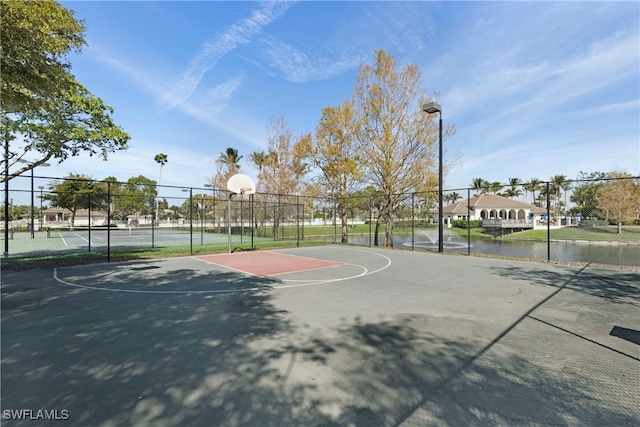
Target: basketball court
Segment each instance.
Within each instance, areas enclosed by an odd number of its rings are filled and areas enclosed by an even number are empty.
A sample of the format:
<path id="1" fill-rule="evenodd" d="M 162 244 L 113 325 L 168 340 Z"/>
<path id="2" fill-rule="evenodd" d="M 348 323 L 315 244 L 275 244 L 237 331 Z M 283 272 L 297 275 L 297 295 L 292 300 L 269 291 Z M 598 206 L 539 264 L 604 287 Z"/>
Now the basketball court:
<path id="1" fill-rule="evenodd" d="M 2 410 L 68 410 L 69 420 L 47 421 L 45 425 L 119 426 L 238 426 L 271 425 L 339 426 L 582 425 L 637 425 L 640 420 L 638 397 L 640 382 L 640 273 L 471 257 L 332 245 L 273 251 L 259 251 L 2 273 Z M 39 425 L 37 421 L 4 419 L 3 425 Z"/>

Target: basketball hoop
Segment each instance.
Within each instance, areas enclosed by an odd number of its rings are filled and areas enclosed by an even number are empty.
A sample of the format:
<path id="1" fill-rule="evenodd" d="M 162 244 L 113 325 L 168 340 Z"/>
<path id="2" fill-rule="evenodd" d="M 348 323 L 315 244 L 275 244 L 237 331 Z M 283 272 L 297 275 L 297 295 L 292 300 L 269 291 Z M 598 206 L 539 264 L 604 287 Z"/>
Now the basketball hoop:
<path id="1" fill-rule="evenodd" d="M 227 222 L 228 226 L 228 247 L 229 253 L 232 253 L 231 230 L 231 200 L 233 195 L 238 194 L 242 195 L 249 194 L 255 194 L 255 189 L 256 187 L 253 181 L 249 176 L 242 174 L 235 174 L 228 179 L 227 184 L 227 189 L 229 192 L 228 213 Z"/>
<path id="2" fill-rule="evenodd" d="M 227 184 L 227 188 L 231 193 L 240 194 L 255 194 L 255 185 L 253 181 L 249 176 L 242 174 L 236 174 L 229 178 Z"/>

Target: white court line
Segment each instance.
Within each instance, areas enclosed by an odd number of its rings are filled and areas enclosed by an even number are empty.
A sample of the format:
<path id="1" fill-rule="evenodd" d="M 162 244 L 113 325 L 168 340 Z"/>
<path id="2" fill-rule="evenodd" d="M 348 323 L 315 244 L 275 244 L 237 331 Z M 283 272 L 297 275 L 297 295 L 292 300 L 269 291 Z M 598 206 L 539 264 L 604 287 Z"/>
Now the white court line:
<path id="1" fill-rule="evenodd" d="M 143 290 L 121 289 L 98 287 L 75 284 L 59 278 L 57 272 L 57 267 L 54 271 L 54 279 L 59 282 L 66 285 L 78 288 L 93 290 L 130 293 L 145 294 L 196 294 L 221 293 L 242 292 L 263 290 L 267 287 L 257 287 L 240 289 L 226 290 L 211 290 L 171 291 L 151 291 Z"/>
<path id="2" fill-rule="evenodd" d="M 258 291 L 268 289 L 284 289 L 311 286 L 337 282 L 349 280 L 374 274 L 386 269 L 392 264 L 391 259 L 384 255 L 364 250 L 350 249 L 371 254 L 387 259 L 387 264 L 373 271 L 369 271 L 363 266 L 356 264 L 345 264 L 359 267 L 363 269 L 362 273 L 352 276 L 334 279 L 321 280 L 309 283 L 302 283 L 289 285 L 275 286 L 267 286 L 237 289 L 202 290 L 191 290 L 159 291 L 109 288 L 80 285 L 66 281 L 58 277 L 58 268 L 54 269 L 53 277 L 57 281 L 63 284 L 73 287 L 92 290 L 144 294 L 206 294 L 229 293 L 234 293 L 252 291 Z M 210 262 L 197 259 L 194 255 L 190 259 L 195 259 L 199 261 L 211 264 Z"/>
<path id="3" fill-rule="evenodd" d="M 58 233 L 60 237 L 65 245 L 66 246 L 68 247 L 69 246 L 66 241 L 64 237 L 63 238 L 62 233 Z"/>
<path id="4" fill-rule="evenodd" d="M 364 269 L 364 272 L 357 275 L 342 278 L 332 279 L 323 280 L 314 282 L 290 285 L 274 286 L 274 289 L 284 289 L 298 287 L 310 286 L 322 284 L 331 283 L 358 278 L 374 274 L 379 272 L 389 267 L 392 263 L 391 259 L 384 255 L 364 250 L 359 250 L 359 251 L 379 256 L 387 260 L 387 264 L 380 268 L 369 272 L 366 268 L 360 265 L 356 264 L 346 264 L 357 266 Z M 352 250 L 358 250 L 357 248 Z"/>
<path id="5" fill-rule="evenodd" d="M 89 241 L 83 237 L 78 234 L 79 233 L 74 233 L 74 235 L 88 243 Z"/>

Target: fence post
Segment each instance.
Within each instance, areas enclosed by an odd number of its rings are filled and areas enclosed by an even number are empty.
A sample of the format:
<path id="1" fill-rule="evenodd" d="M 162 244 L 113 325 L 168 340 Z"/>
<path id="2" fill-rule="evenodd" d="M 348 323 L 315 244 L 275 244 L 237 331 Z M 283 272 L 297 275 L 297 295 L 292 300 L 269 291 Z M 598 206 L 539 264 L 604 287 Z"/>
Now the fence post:
<path id="1" fill-rule="evenodd" d="M 369 247 L 372 247 L 372 208 L 373 210 L 372 201 L 372 197 L 370 194 L 369 199 L 369 214 L 370 212 L 369 221 Z"/>
<path id="2" fill-rule="evenodd" d="M 9 199 L 10 201 L 9 192 L 9 141 L 5 139 L 5 184 L 4 188 L 5 192 L 4 213 L 5 218 L 4 227 L 4 234 L 5 238 L 4 243 L 4 257 L 8 257 L 9 253 L 9 213 L 10 215 L 9 206 Z"/>
<path id="3" fill-rule="evenodd" d="M 415 242 L 415 235 L 414 216 L 415 218 L 414 211 L 414 203 L 415 193 L 412 193 L 411 196 L 411 251 L 415 250 L 414 246 Z"/>
<path id="4" fill-rule="evenodd" d="M 111 235 L 110 231 L 111 227 L 111 183 L 109 180 L 107 183 L 107 262 L 110 262 L 111 241 L 110 239 Z"/>
<path id="5" fill-rule="evenodd" d="M 546 185 L 546 199 L 547 221 L 547 261 L 550 262 L 551 258 L 551 252 L 550 229 L 550 223 L 551 219 L 550 214 L 550 184 L 547 180 Z"/>
<path id="6" fill-rule="evenodd" d="M 152 197 L 152 206 L 153 212 L 152 223 L 151 232 L 152 230 L 151 237 L 152 249 L 155 248 L 155 222 L 157 218 L 155 218 L 159 216 L 159 208 L 156 208 L 157 204 L 158 204 L 158 200 L 156 200 L 158 190 L 157 189 L 155 193 Z"/>
<path id="7" fill-rule="evenodd" d="M 297 232 L 297 242 L 296 246 L 299 247 L 300 241 L 300 200 L 299 195 L 296 195 L 296 208 Z"/>
<path id="8" fill-rule="evenodd" d="M 91 226 L 92 219 L 91 198 L 91 191 L 89 191 L 88 194 L 88 252 L 91 252 Z"/>
<path id="9" fill-rule="evenodd" d="M 467 202 L 468 200 L 467 207 L 467 240 L 468 246 L 467 255 L 471 255 L 471 237 L 470 228 L 471 230 L 470 223 L 470 211 L 471 213 L 470 204 L 470 188 L 467 188 Z"/>
<path id="10" fill-rule="evenodd" d="M 337 240 L 337 216 L 336 218 L 337 211 L 336 213 L 337 208 L 337 204 L 336 199 L 334 194 L 333 205 L 333 216 L 334 234 L 333 243 L 336 244 Z"/>

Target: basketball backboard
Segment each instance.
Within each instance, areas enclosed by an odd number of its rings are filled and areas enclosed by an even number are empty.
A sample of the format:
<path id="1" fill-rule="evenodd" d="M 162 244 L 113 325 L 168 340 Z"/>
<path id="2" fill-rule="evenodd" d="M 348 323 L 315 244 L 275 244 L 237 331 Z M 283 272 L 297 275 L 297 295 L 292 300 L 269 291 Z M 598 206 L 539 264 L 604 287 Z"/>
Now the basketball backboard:
<path id="1" fill-rule="evenodd" d="M 235 174 L 228 179 L 227 186 L 227 190 L 233 193 L 238 194 L 255 194 L 256 189 L 253 180 L 248 176 L 244 174 Z"/>

